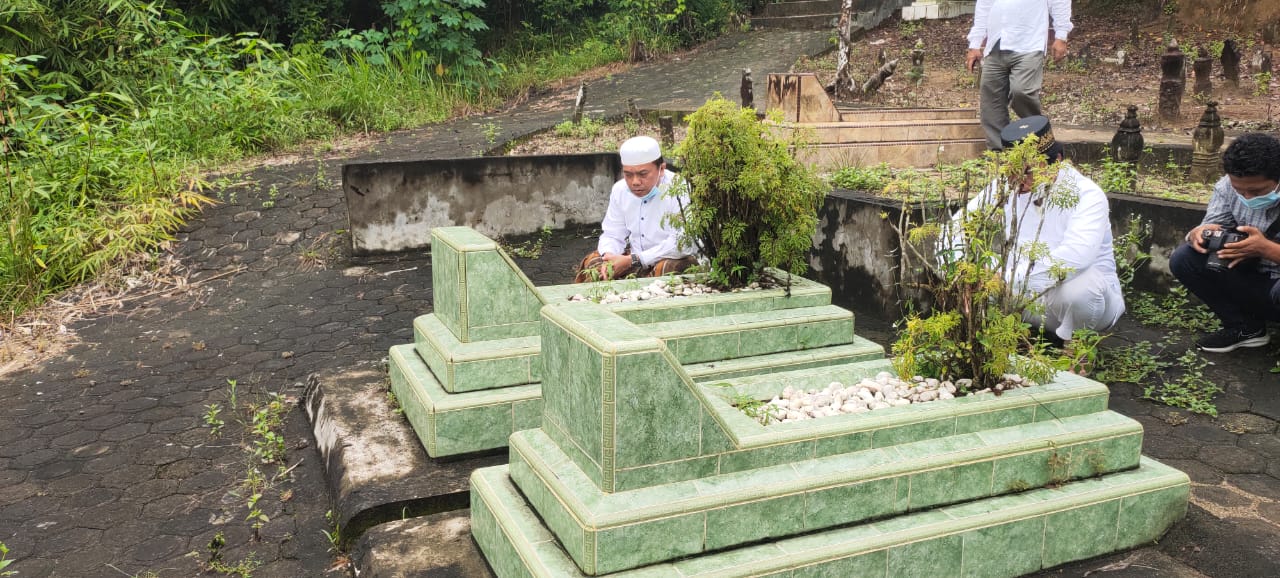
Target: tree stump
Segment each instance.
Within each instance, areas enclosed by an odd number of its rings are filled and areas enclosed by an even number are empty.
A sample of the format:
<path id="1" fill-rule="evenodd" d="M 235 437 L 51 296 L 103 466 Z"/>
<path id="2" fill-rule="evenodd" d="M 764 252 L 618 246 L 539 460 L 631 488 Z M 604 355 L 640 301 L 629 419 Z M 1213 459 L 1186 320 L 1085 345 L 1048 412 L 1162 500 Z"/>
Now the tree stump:
<path id="1" fill-rule="evenodd" d="M 874 95 L 883 84 L 895 71 L 898 63 L 898 58 L 888 62 L 883 66 L 862 85 L 861 91 L 864 96 Z"/>

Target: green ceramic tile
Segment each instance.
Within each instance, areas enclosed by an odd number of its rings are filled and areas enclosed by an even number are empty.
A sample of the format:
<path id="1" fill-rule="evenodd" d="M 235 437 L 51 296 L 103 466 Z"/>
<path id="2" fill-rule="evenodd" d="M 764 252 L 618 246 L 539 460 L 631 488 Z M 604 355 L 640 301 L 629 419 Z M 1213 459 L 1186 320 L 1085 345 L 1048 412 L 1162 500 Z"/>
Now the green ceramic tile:
<path id="1" fill-rule="evenodd" d="M 620 492 L 712 476 L 717 474 L 718 456 L 705 456 L 628 469 L 619 469 L 615 471 L 615 485 L 613 491 Z"/>
<path id="2" fill-rule="evenodd" d="M 1044 543 L 1044 554 L 1043 567 L 1052 567 L 1067 562 L 1087 558 L 1115 550 L 1117 541 L 1116 532 L 1119 508 L 1121 500 L 1115 499 L 1106 502 L 1086 506 L 1048 515 Z"/>
<path id="3" fill-rule="evenodd" d="M 435 438 L 438 451 L 444 456 L 473 451 L 507 446 L 507 439 L 511 433 L 511 403 L 488 406 L 482 406 L 468 409 L 439 412 L 435 416 Z"/>
<path id="4" fill-rule="evenodd" d="M 604 432 L 616 438 L 617 468 L 628 468 L 692 458 L 699 455 L 702 408 L 685 383 L 659 352 L 616 356 L 617 378 L 615 414 L 617 419 L 614 432 Z"/>
<path id="5" fill-rule="evenodd" d="M 676 338 L 668 340 L 668 346 L 674 341 L 678 359 L 682 364 L 705 362 L 728 359 L 739 357 L 739 333 L 734 332 Z"/>
<path id="6" fill-rule="evenodd" d="M 956 434 L 969 433 L 1015 426 L 1030 423 L 1034 420 L 1036 409 L 1033 404 L 1023 407 L 1011 408 L 995 411 L 989 411 L 966 415 L 957 416 Z"/>
<path id="7" fill-rule="evenodd" d="M 541 399 L 532 400 L 514 403 L 512 409 L 512 431 L 540 428 L 542 423 L 542 407 L 543 403 Z"/>
<path id="8" fill-rule="evenodd" d="M 703 547 L 703 532 L 706 524 L 704 514 L 691 514 L 607 530 L 597 534 L 597 551 L 596 572 L 602 574 L 647 564 L 654 560 L 666 560 L 699 553 Z"/>
<path id="9" fill-rule="evenodd" d="M 739 357 L 744 357 L 769 354 L 788 351 L 797 349 L 797 326 L 782 326 L 748 331 L 743 333 L 739 339 Z"/>
<path id="10" fill-rule="evenodd" d="M 603 486 L 603 473 L 601 465 L 593 457 L 586 454 L 566 432 L 565 427 L 559 424 L 555 417 L 546 413 L 544 408 L 543 420 L 541 429 L 555 444 L 593 483 L 598 488 Z"/>
<path id="11" fill-rule="evenodd" d="M 590 557 L 586 549 L 588 542 L 588 533 L 550 489 L 540 483 L 522 483 L 519 487 L 521 493 L 539 517 L 542 524 L 556 536 L 557 541 L 573 560 L 581 564 Z M 527 466 L 514 460 L 510 465 L 512 479 L 537 479 L 532 475 L 527 473 Z M 524 472 L 518 471 L 523 468 Z"/>
<path id="12" fill-rule="evenodd" d="M 467 391 L 474 391 L 510 385 L 517 385 L 529 382 L 529 356 L 525 356 L 490 359 L 454 364 L 454 382 L 452 391 L 460 392 Z"/>
<path id="13" fill-rule="evenodd" d="M 507 262 L 495 251 L 466 253 L 465 259 L 469 322 L 472 327 L 481 327 L 535 321 L 541 305 L 528 289 L 519 271 L 511 269 Z"/>
<path id="14" fill-rule="evenodd" d="M 991 493 L 993 465 L 990 461 L 942 468 L 909 476 L 910 492 L 908 508 L 916 510 L 964 501 L 987 496 Z"/>
<path id="15" fill-rule="evenodd" d="M 962 534 L 963 548 L 963 577 L 984 578 L 995 576 L 1021 576 L 1041 570 L 1042 554 L 1041 545 L 1044 539 L 1045 519 L 1042 515 L 1033 518 L 984 528 Z"/>
<path id="16" fill-rule="evenodd" d="M 758 562 L 779 554 L 775 549 L 759 548 L 739 548 L 726 551 L 713 556 L 700 556 L 674 562 L 674 567 L 679 571 L 681 576 L 696 576 L 704 573 L 708 574 L 723 570 L 728 567 L 750 567 Z"/>
<path id="17" fill-rule="evenodd" d="M 1107 407 L 1107 398 L 1100 396 L 1090 396 L 1074 399 L 1044 402 L 1037 407 L 1036 414 L 1036 421 L 1056 418 L 1060 419 L 1067 417 L 1105 411 Z"/>
<path id="18" fill-rule="evenodd" d="M 807 323 L 797 329 L 797 349 L 808 349 L 826 346 L 849 344 L 854 339 L 852 318 L 843 320 Z"/>
<path id="19" fill-rule="evenodd" d="M 460 272 L 461 260 L 457 252 L 443 243 L 434 243 L 432 253 L 432 301 L 433 311 L 444 325 L 449 328 L 456 337 L 460 339 L 465 338 L 461 317 L 463 293 L 464 289 Z"/>
<path id="20" fill-rule="evenodd" d="M 805 529 L 819 529 L 849 523 L 876 519 L 900 512 L 895 507 L 895 500 L 885 500 L 884 496 L 896 496 L 898 480 L 893 477 L 847 485 L 809 492 L 805 508 Z"/>
<path id="21" fill-rule="evenodd" d="M 1190 495 L 1190 484 L 1169 488 L 1165 488 L 1136 495 L 1126 496 L 1121 501 L 1118 524 L 1116 549 L 1124 549 L 1138 546 L 1155 541 L 1170 527 L 1185 516 Z"/>
<path id="22" fill-rule="evenodd" d="M 952 435 L 955 431 L 955 418 L 950 416 L 939 419 L 880 429 L 876 430 L 873 434 L 872 446 L 877 448 L 940 438 Z"/>
<path id="23" fill-rule="evenodd" d="M 709 456 L 735 449 L 734 443 L 730 440 L 723 427 L 704 408 L 701 413 L 701 448 L 700 455 Z"/>
<path id="24" fill-rule="evenodd" d="M 733 452 L 722 454 L 720 462 L 720 472 L 724 474 L 788 463 L 801 459 L 812 458 L 813 446 L 812 440 Z"/>
<path id="25" fill-rule="evenodd" d="M 1058 420 L 1051 420 L 1032 423 L 1017 427 L 981 431 L 976 434 L 986 442 L 995 445 L 1015 443 L 1031 437 L 1046 437 L 1066 432 Z"/>
<path id="26" fill-rule="evenodd" d="M 805 510 L 805 496 L 801 494 L 780 497 L 756 501 L 728 508 L 713 510 L 706 513 L 706 548 L 712 550 L 762 539 L 787 536 L 804 531 L 804 517 L 794 515 Z"/>
<path id="27" fill-rule="evenodd" d="M 1050 450 L 1043 450 L 1000 458 L 995 461 L 992 488 L 995 493 L 1016 492 L 1045 486 L 1050 482 L 1049 459 L 1054 453 Z"/>
<path id="28" fill-rule="evenodd" d="M 819 438 L 815 442 L 815 457 L 822 457 L 863 451 L 872 448 L 872 432 L 858 432 L 849 434 Z"/>
<path id="29" fill-rule="evenodd" d="M 888 556 L 888 550 L 878 550 L 840 559 L 830 560 L 822 563 L 799 567 L 791 570 L 790 576 L 794 578 L 875 578 L 888 576 L 887 560 Z"/>
<path id="30" fill-rule="evenodd" d="M 962 542 L 960 536 L 954 535 L 908 544 L 888 549 L 887 576 L 906 578 L 912 577 L 933 578 L 944 576 L 956 576 L 961 573 L 962 557 Z"/>

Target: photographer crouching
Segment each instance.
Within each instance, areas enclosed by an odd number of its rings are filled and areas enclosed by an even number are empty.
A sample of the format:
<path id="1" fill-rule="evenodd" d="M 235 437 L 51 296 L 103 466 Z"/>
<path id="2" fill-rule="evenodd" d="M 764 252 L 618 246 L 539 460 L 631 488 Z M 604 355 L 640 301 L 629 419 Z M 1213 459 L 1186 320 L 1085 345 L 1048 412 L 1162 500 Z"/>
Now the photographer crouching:
<path id="1" fill-rule="evenodd" d="M 1268 344 L 1267 320 L 1280 320 L 1280 194 L 1280 140 L 1264 133 L 1250 133 L 1237 138 L 1223 153 L 1224 177 L 1217 182 L 1201 225 L 1191 230 L 1186 237 L 1187 243 L 1177 248 L 1170 257 L 1170 268 L 1175 277 L 1210 308 L 1221 321 L 1222 329 L 1199 339 L 1196 346 L 1207 352 L 1224 353 L 1243 347 L 1260 347 Z"/>

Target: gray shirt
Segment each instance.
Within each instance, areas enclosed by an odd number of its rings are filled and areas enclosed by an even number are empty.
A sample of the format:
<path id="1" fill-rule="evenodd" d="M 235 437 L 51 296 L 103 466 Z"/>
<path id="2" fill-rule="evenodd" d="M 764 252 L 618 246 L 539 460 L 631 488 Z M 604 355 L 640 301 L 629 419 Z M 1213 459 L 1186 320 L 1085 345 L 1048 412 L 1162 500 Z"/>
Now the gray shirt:
<path id="1" fill-rule="evenodd" d="M 1226 227 L 1251 226 L 1265 232 L 1280 215 L 1280 202 L 1265 209 L 1250 209 L 1243 204 L 1238 197 L 1227 176 L 1223 176 L 1216 184 L 1205 215 L 1201 224 L 1216 224 Z M 1259 262 L 1259 270 L 1270 274 L 1271 278 L 1280 278 L 1280 264 L 1264 259 Z M 1271 237 L 1272 241 L 1280 242 L 1280 234 Z"/>

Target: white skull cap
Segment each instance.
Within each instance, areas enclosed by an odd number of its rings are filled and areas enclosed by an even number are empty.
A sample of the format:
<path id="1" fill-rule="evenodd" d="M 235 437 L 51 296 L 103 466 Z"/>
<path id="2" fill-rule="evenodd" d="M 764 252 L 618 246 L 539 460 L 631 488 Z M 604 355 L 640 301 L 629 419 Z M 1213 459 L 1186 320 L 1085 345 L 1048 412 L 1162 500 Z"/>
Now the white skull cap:
<path id="1" fill-rule="evenodd" d="M 622 164 L 626 166 L 639 165 L 655 161 L 661 157 L 660 145 L 657 140 L 647 136 L 638 136 L 627 140 L 621 146 L 619 152 Z"/>

